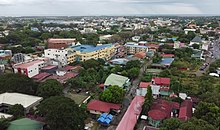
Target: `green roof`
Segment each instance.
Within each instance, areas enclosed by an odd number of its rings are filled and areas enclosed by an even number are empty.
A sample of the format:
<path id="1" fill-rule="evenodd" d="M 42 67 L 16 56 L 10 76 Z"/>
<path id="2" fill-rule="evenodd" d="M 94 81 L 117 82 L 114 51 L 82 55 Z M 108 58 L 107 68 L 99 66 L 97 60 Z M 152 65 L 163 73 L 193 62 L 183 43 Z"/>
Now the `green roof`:
<path id="1" fill-rule="evenodd" d="M 37 121 L 26 118 L 21 118 L 23 119 L 20 119 L 10 122 L 10 124 L 7 130 L 41 130 L 43 126 L 43 124 Z"/>
<path id="2" fill-rule="evenodd" d="M 126 82 L 127 81 L 130 79 L 127 77 L 115 74 L 114 75 L 113 73 L 109 75 L 106 80 L 104 84 L 106 86 L 114 85 L 118 85 L 119 87 L 123 87 L 123 86 Z"/>

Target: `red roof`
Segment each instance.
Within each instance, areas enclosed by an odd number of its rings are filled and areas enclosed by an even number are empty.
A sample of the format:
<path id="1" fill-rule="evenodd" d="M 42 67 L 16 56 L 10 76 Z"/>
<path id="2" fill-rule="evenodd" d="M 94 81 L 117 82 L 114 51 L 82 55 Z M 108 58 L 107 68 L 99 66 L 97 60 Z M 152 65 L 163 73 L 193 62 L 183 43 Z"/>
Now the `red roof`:
<path id="1" fill-rule="evenodd" d="M 176 109 L 180 109 L 180 104 L 177 102 L 171 102 L 171 104 L 172 108 Z"/>
<path id="2" fill-rule="evenodd" d="M 185 121 L 191 118 L 192 116 L 192 106 L 193 104 L 191 100 L 184 100 L 181 105 L 181 107 L 179 113 L 179 119 Z"/>
<path id="3" fill-rule="evenodd" d="M 100 88 L 104 88 L 104 84 L 100 84 L 98 85 Z"/>
<path id="4" fill-rule="evenodd" d="M 151 85 L 151 82 L 140 82 L 139 88 L 146 88 Z"/>
<path id="5" fill-rule="evenodd" d="M 64 67 L 64 70 L 69 71 L 73 69 L 74 67 L 75 66 L 70 66 L 68 65 Z"/>
<path id="6" fill-rule="evenodd" d="M 45 79 L 44 80 L 44 81 L 48 79 L 55 79 L 61 83 L 65 83 L 68 79 L 76 77 L 78 74 L 79 73 L 70 72 L 68 74 L 67 72 L 64 76 L 60 76 L 56 75 L 55 74 L 50 76 Z"/>
<path id="7" fill-rule="evenodd" d="M 166 118 L 166 113 L 159 110 L 151 110 L 148 112 L 148 116 L 155 120 L 162 120 Z"/>
<path id="8" fill-rule="evenodd" d="M 139 118 L 137 118 L 140 114 L 142 110 L 142 106 L 144 101 L 144 97 L 140 96 L 135 96 L 135 97 L 132 101 L 126 112 L 118 125 L 116 129 L 117 130 L 134 130 L 135 124 L 136 126 L 137 120 Z"/>
<path id="9" fill-rule="evenodd" d="M 155 84 L 160 85 L 170 85 L 170 78 L 159 78 L 157 77 L 152 79 L 154 80 Z"/>
<path id="10" fill-rule="evenodd" d="M 161 54 L 162 57 L 174 57 L 176 55 L 172 54 Z"/>
<path id="11" fill-rule="evenodd" d="M 40 64 L 45 62 L 42 60 L 34 60 L 36 61 L 32 61 L 25 63 L 13 65 L 17 68 L 26 69 L 27 69 L 27 68 L 36 64 Z"/>
<path id="12" fill-rule="evenodd" d="M 52 75 L 53 74 L 51 74 L 44 72 L 42 73 L 38 73 L 40 74 L 36 75 L 33 77 L 32 78 L 36 80 L 41 81 L 48 77 Z"/>
<path id="13" fill-rule="evenodd" d="M 53 65 L 49 65 L 47 66 L 42 68 L 42 70 L 48 70 L 53 69 L 59 67 L 54 65 Z"/>
<path id="14" fill-rule="evenodd" d="M 147 45 L 149 48 L 153 48 L 158 49 L 159 47 L 159 45 L 155 44 L 149 44 Z"/>
<path id="15" fill-rule="evenodd" d="M 138 52 L 140 53 L 137 53 L 133 56 L 141 59 L 145 57 L 147 55 L 143 52 Z"/>
<path id="16" fill-rule="evenodd" d="M 109 113 L 110 112 L 110 108 L 111 109 L 119 110 L 121 108 L 121 104 L 119 104 L 109 103 L 97 100 L 93 100 L 89 102 L 87 106 L 88 111 L 89 110 L 93 110 L 103 112 Z"/>
<path id="17" fill-rule="evenodd" d="M 157 100 L 155 101 L 154 101 L 151 107 L 151 109 L 148 113 L 148 116 L 155 120 L 162 120 L 166 118 L 170 118 L 171 114 L 171 110 L 172 108 L 171 103 L 167 102 L 169 101 L 163 100 Z"/>

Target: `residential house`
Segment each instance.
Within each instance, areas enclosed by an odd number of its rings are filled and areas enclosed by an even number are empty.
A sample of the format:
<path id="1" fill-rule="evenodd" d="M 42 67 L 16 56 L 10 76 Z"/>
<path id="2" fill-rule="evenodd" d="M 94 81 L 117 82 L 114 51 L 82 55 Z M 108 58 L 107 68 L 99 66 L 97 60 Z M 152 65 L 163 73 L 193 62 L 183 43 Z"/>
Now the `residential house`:
<path id="1" fill-rule="evenodd" d="M 181 104 L 181 105 L 179 113 L 179 117 L 178 118 L 183 121 L 186 121 L 192 117 L 192 113 L 193 111 L 192 110 L 193 106 L 193 102 L 189 99 L 184 100 Z"/>
<path id="2" fill-rule="evenodd" d="M 202 44 L 202 38 L 199 36 L 195 36 L 190 42 L 190 46 L 192 46 L 194 44 L 198 44 L 198 45 Z"/>
<path id="3" fill-rule="evenodd" d="M 109 75 L 105 81 L 104 85 L 105 87 L 105 89 L 110 86 L 116 85 L 122 88 L 125 88 L 129 86 L 130 84 L 130 79 L 127 77 L 115 74 L 114 75 L 113 73 Z"/>
<path id="4" fill-rule="evenodd" d="M 119 104 L 109 103 L 97 100 L 94 100 L 90 101 L 87 105 L 87 110 L 90 111 L 91 114 L 97 114 L 99 115 L 103 113 L 108 113 L 112 110 L 117 111 L 119 111 L 121 107 L 121 104 Z"/>
<path id="5" fill-rule="evenodd" d="M 148 52 L 148 47 L 147 46 L 139 45 L 138 44 L 138 43 L 129 42 L 125 44 L 125 49 L 127 54 L 133 54 L 133 55 L 140 52 L 144 52 L 144 53 Z"/>
<path id="6" fill-rule="evenodd" d="M 170 78 L 166 78 L 154 77 L 156 78 L 152 78 L 152 82 L 150 83 L 152 83 L 151 87 L 153 88 L 151 89 L 157 91 L 152 93 L 155 94 L 153 93 L 158 94 L 158 87 L 159 89 L 159 95 L 158 95 L 154 95 L 157 96 L 161 95 L 162 96 L 169 96 L 170 94 L 170 90 L 169 92 L 170 88 Z"/>
<path id="7" fill-rule="evenodd" d="M 151 84 L 151 82 L 140 82 L 139 87 L 136 91 L 136 95 L 141 96 L 145 96 L 147 92 L 147 86 L 148 88 Z M 155 94 L 154 92 L 153 95 Z M 152 88 L 151 87 L 151 89 L 152 89 Z"/>

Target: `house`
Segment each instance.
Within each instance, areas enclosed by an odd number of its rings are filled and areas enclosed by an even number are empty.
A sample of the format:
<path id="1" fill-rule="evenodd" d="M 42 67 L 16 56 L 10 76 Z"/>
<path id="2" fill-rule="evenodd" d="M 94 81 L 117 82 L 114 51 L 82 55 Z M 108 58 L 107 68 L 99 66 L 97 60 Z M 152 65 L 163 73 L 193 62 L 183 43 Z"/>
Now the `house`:
<path id="1" fill-rule="evenodd" d="M 127 110 L 123 117 L 119 123 L 116 129 L 117 130 L 134 130 L 134 128 L 140 115 L 142 110 L 142 106 L 144 101 L 144 97 L 142 96 L 135 96 Z"/>
<path id="2" fill-rule="evenodd" d="M 127 77 L 115 74 L 114 75 L 113 73 L 109 75 L 105 81 L 104 85 L 105 87 L 106 88 L 110 86 L 116 85 L 122 88 L 128 87 L 130 85 L 130 81 L 129 83 L 130 79 Z"/>
<path id="3" fill-rule="evenodd" d="M 35 109 L 36 106 L 40 104 L 40 101 L 44 100 L 42 99 L 44 98 L 40 97 L 29 95 L 18 93 L 6 93 L 8 92 L 0 94 L 0 111 L 7 111 L 7 108 L 11 106 L 16 104 L 20 104 L 25 108 L 25 112 L 28 113 L 31 108 Z"/>
<path id="4" fill-rule="evenodd" d="M 163 66 L 170 67 L 172 63 L 174 60 L 174 58 L 173 58 L 166 57 L 162 58 L 159 64 Z"/>
<path id="5" fill-rule="evenodd" d="M 191 100 L 187 99 L 185 100 L 181 103 L 181 105 L 179 113 L 179 117 L 178 118 L 183 121 L 186 121 L 192 117 L 193 102 Z"/>
<path id="6" fill-rule="evenodd" d="M 151 85 L 151 82 L 140 82 L 139 87 L 136 91 L 136 95 L 141 96 L 145 96 L 147 92 L 147 87 Z M 151 89 L 152 89 L 152 88 L 151 87 Z"/>
<path id="7" fill-rule="evenodd" d="M 196 29 L 184 29 L 185 34 L 188 34 L 188 32 L 196 32 Z"/>
<path id="8" fill-rule="evenodd" d="M 36 75 L 39 74 L 41 68 L 45 67 L 46 65 L 46 61 L 44 60 L 36 60 L 32 61 L 24 63 L 20 63 L 13 65 L 14 73 L 24 74 L 25 75 L 29 77 L 30 78 L 31 78 Z"/>
<path id="9" fill-rule="evenodd" d="M 174 58 L 176 56 L 173 54 L 161 54 L 161 57 L 166 58 Z"/>
<path id="10" fill-rule="evenodd" d="M 151 126 L 158 127 L 159 127 L 160 123 L 165 119 L 167 119 L 171 117 L 171 115 L 172 117 L 174 112 L 176 116 L 177 110 L 179 110 L 179 104 L 175 102 L 176 103 L 166 101 L 166 100 L 159 99 L 155 101 L 154 101 L 149 112 L 148 113 L 148 118 L 149 122 L 148 122 Z"/>
<path id="11" fill-rule="evenodd" d="M 193 53 L 191 56 L 193 58 L 202 59 L 200 60 L 205 60 L 204 56 L 203 58 L 204 51 L 199 50 L 195 49 L 194 48 Z"/>
<path id="12" fill-rule="evenodd" d="M 33 120 L 32 120 L 28 118 L 20 118 L 22 119 L 18 119 L 13 121 L 9 123 L 9 128 L 8 126 L 7 130 L 43 130 L 43 128 L 44 124 L 40 122 Z"/>
<path id="13" fill-rule="evenodd" d="M 1 118 L 5 119 L 9 119 L 13 117 L 13 115 L 2 113 L 0 111 L 0 119 L 3 119 Z"/>
<path id="14" fill-rule="evenodd" d="M 158 90 L 159 87 L 159 95 L 164 96 L 169 96 L 170 94 L 170 90 L 169 92 L 170 88 L 170 78 L 166 78 L 154 77 L 156 78 L 152 78 L 152 83 L 151 87 L 153 88 L 152 91 L 154 88 L 158 88 L 155 90 Z M 155 93 L 157 94 L 158 92 Z"/>
<path id="15" fill-rule="evenodd" d="M 200 49 L 207 51 L 208 51 L 210 43 L 209 42 L 205 42 L 202 44 L 202 48 Z"/>
<path id="16" fill-rule="evenodd" d="M 144 59 L 146 56 L 146 52 L 139 52 L 135 54 L 134 57 L 138 58 L 139 59 Z"/>
<path id="17" fill-rule="evenodd" d="M 121 107 L 121 104 L 117 104 L 104 102 L 99 100 L 94 100 L 90 101 L 87 105 L 87 110 L 89 110 L 91 114 L 99 114 L 99 115 L 103 113 L 108 113 L 112 110 L 119 111 Z"/>
<path id="18" fill-rule="evenodd" d="M 192 44 L 196 44 L 200 45 L 202 42 L 202 38 L 199 36 L 195 36 L 190 42 L 190 46 L 194 45 Z"/>
<path id="19" fill-rule="evenodd" d="M 140 36 L 134 36 L 133 38 L 132 36 L 132 41 L 138 42 L 140 40 Z"/>
<path id="20" fill-rule="evenodd" d="M 76 39 L 75 38 L 67 39 L 58 39 L 50 38 L 50 40 L 49 38 L 47 42 L 48 44 L 48 48 L 51 49 L 64 49 L 68 47 L 69 46 L 75 45 Z"/>

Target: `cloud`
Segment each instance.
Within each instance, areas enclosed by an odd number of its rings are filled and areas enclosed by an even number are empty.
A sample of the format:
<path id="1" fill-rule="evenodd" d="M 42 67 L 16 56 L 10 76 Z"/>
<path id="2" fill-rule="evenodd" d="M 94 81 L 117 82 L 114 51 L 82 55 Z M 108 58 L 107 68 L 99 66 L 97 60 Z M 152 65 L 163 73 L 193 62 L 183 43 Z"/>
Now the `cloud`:
<path id="1" fill-rule="evenodd" d="M 0 15 L 58 15 L 124 15 L 147 14 L 220 14 L 220 9 L 219 11 L 220 4 L 220 0 L 0 0 Z"/>

